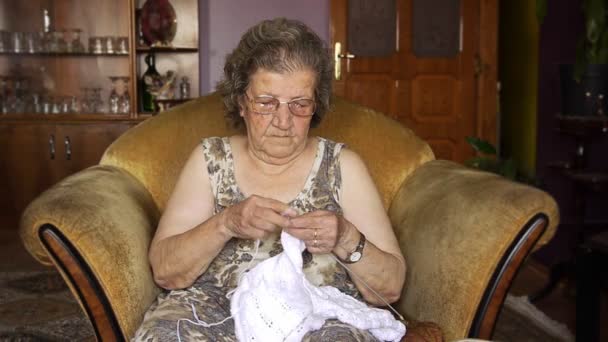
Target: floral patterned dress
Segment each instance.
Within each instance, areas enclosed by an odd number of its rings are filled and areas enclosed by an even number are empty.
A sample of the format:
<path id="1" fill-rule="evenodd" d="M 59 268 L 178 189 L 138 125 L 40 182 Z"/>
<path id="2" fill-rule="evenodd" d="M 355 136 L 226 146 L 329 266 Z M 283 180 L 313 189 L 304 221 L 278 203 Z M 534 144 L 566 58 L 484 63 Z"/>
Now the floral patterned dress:
<path id="1" fill-rule="evenodd" d="M 236 288 L 240 274 L 260 262 L 282 252 L 282 248 L 278 233 L 260 242 L 257 253 L 255 251 L 255 241 L 233 238 L 228 242 L 203 274 L 187 289 L 163 292 L 147 311 L 142 324 L 136 333 L 133 341 L 178 341 L 178 337 L 183 341 L 236 341 L 233 321 L 225 318 L 230 316 L 230 301 L 228 292 Z M 302 213 L 318 210 L 328 210 L 340 213 L 339 197 L 341 182 L 339 160 L 338 156 L 343 145 L 323 138 L 318 138 L 319 142 L 315 159 L 303 189 L 288 205 Z M 233 157 L 229 138 L 212 137 L 203 140 L 201 147 L 205 157 L 215 199 L 215 214 L 245 199 L 236 182 Z M 356 298 L 362 298 L 346 271 L 330 255 L 312 255 L 304 250 L 304 272 L 308 280 L 318 286 L 331 285 Z M 309 333 L 304 337 L 303 341 L 377 341 L 368 331 L 362 331 L 336 320 L 328 320 L 321 329 Z M 200 322 L 217 323 L 224 323 L 204 327 Z"/>

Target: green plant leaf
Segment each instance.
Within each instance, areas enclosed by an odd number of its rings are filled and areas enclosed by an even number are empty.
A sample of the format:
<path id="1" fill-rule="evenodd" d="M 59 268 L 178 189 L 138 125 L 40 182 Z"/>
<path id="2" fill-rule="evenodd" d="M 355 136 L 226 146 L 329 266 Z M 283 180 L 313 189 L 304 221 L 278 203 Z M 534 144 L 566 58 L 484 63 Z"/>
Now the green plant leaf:
<path id="1" fill-rule="evenodd" d="M 598 50 L 597 63 L 600 64 L 608 64 L 608 30 L 604 30 L 600 39 L 600 42 L 598 46 Z"/>
<path id="2" fill-rule="evenodd" d="M 517 165 L 515 161 L 511 159 L 507 159 L 502 162 L 500 166 L 500 170 L 499 173 L 506 178 L 514 180 L 516 178 L 517 172 Z"/>
<path id="3" fill-rule="evenodd" d="M 499 173 L 499 162 L 493 158 L 483 157 L 474 157 L 464 162 L 466 166 L 489 172 L 495 173 Z"/>
<path id="4" fill-rule="evenodd" d="M 481 160 L 485 158 L 481 157 L 474 157 L 465 161 L 464 164 L 469 167 L 475 168 L 479 168 L 482 163 Z"/>
<path id="5" fill-rule="evenodd" d="M 584 74 L 588 61 L 585 54 L 585 43 L 584 38 L 581 38 L 577 45 L 576 52 L 576 56 L 575 63 L 573 69 L 573 77 L 576 82 L 579 83 L 581 82 L 583 74 Z"/>
<path id="6" fill-rule="evenodd" d="M 587 38 L 591 45 L 596 45 L 600 39 L 602 34 L 606 28 L 606 5 L 605 0 L 585 0 L 583 6 L 585 16 L 586 24 L 586 32 Z"/>
<path id="7" fill-rule="evenodd" d="M 496 155 L 496 148 L 490 143 L 489 142 L 476 137 L 467 137 L 465 138 L 467 142 L 470 146 L 471 146 L 477 151 L 483 153 L 483 154 Z"/>
<path id="8" fill-rule="evenodd" d="M 548 0 L 536 0 L 536 14 L 539 25 L 543 25 L 542 24 L 547 14 L 547 4 Z"/>
<path id="9" fill-rule="evenodd" d="M 577 46 L 575 67 L 574 68 L 574 79 L 578 82 L 580 82 L 588 64 L 603 64 L 608 63 L 608 39 L 606 35 L 608 20 L 608 1 L 604 0 L 583 0 L 583 4 L 582 8 L 585 20 L 585 28 L 584 35 Z"/>

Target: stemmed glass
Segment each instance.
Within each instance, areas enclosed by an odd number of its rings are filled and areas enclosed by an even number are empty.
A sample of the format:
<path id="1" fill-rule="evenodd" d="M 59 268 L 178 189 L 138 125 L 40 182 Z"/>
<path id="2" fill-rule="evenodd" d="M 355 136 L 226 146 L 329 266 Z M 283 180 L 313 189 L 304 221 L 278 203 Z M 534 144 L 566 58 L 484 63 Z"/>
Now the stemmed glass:
<path id="1" fill-rule="evenodd" d="M 111 80 L 112 86 L 108 100 L 109 113 L 113 114 L 117 114 L 119 111 L 119 101 L 120 97 L 117 90 L 120 77 L 114 76 L 110 76 L 109 79 Z"/>
<path id="2" fill-rule="evenodd" d="M 83 113 L 91 113 L 93 112 L 90 99 L 90 88 L 84 87 L 82 88 L 81 89 L 82 93 L 81 102 L 81 108 Z"/>
<path id="3" fill-rule="evenodd" d="M 119 109 L 120 113 L 124 114 L 128 114 L 130 111 L 131 104 L 128 88 L 129 90 L 129 85 L 130 77 L 123 76 L 121 78 L 124 85 L 124 91 L 120 97 L 119 102 Z"/>
<path id="4" fill-rule="evenodd" d="M 69 46 L 69 51 L 72 53 L 80 53 L 84 52 L 85 49 L 83 44 L 81 41 L 80 37 L 82 30 L 80 29 L 71 29 L 69 30 L 71 38 L 68 48 Z"/>
<path id="5" fill-rule="evenodd" d="M 8 77 L 0 75 L 0 114 L 7 114 L 9 110 L 8 105 L 8 96 L 9 92 L 8 83 Z"/>
<path id="6" fill-rule="evenodd" d="M 102 88 L 92 88 L 92 96 L 91 100 L 93 109 L 93 113 L 102 113 L 103 101 L 101 97 L 101 94 Z"/>

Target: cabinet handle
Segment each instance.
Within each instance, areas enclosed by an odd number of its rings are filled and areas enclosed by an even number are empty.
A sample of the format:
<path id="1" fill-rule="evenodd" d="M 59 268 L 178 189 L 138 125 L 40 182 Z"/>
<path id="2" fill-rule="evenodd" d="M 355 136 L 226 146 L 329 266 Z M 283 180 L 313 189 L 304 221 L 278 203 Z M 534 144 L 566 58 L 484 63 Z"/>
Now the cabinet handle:
<path id="1" fill-rule="evenodd" d="M 49 137 L 49 142 L 48 140 L 49 146 L 50 159 L 53 160 L 55 159 L 55 138 L 54 134 L 51 134 Z"/>
<path id="2" fill-rule="evenodd" d="M 66 155 L 66 160 L 71 160 L 72 151 L 71 150 L 71 142 L 69 136 L 65 136 L 65 141 L 64 139 Z"/>

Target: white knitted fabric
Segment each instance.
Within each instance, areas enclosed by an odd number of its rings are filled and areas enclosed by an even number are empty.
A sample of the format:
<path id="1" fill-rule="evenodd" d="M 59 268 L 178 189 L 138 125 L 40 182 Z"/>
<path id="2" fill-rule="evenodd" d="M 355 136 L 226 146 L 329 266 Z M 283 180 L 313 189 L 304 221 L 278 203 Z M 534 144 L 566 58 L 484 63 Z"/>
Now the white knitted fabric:
<path id="1" fill-rule="evenodd" d="M 283 231 L 281 238 L 284 252 L 262 262 L 242 276 L 231 300 L 231 311 L 235 324 L 235 333 L 239 341 L 300 341 L 307 332 L 319 329 L 327 319 L 336 319 L 362 330 L 367 330 L 380 340 L 389 341 L 400 341 L 406 330 L 404 324 L 398 321 L 386 310 L 370 307 L 330 286 L 316 287 L 307 280 L 302 270 L 302 252 L 305 247 L 304 243 Z"/>

